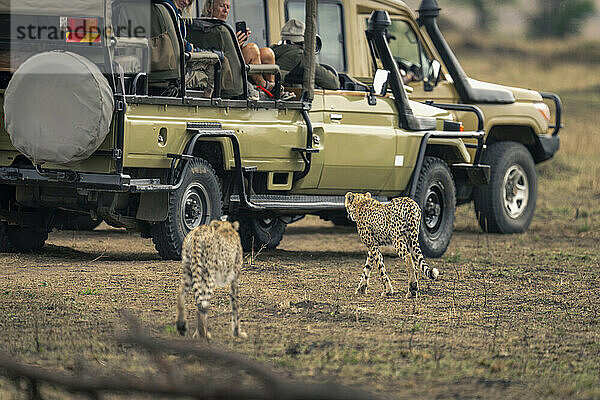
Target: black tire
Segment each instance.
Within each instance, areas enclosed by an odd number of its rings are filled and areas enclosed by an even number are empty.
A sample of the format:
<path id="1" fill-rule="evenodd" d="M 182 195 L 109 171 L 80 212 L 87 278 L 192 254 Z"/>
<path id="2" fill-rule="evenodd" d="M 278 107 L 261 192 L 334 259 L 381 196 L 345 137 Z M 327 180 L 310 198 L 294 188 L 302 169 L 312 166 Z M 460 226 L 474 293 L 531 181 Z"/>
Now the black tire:
<path id="1" fill-rule="evenodd" d="M 41 249 L 44 245 L 48 237 L 48 233 L 44 231 L 36 230 L 29 228 L 24 228 L 17 226 L 8 225 L 4 222 L 0 222 L 0 253 L 11 252 L 20 253 L 29 252 Z"/>
<path id="2" fill-rule="evenodd" d="M 212 166 L 205 160 L 197 158 L 188 162 L 183 171 L 183 180 L 181 186 L 169 195 L 168 215 L 166 220 L 155 224 L 152 228 L 152 238 L 156 249 L 162 258 L 166 260 L 180 260 L 183 241 L 189 231 L 198 226 L 219 218 L 222 214 L 222 198 L 220 182 Z"/>
<path id="3" fill-rule="evenodd" d="M 484 232 L 508 234 L 524 232 L 529 227 L 535 211 L 537 196 L 537 178 L 534 161 L 526 147 L 518 142 L 498 142 L 490 145 L 483 155 L 482 162 L 491 166 L 491 177 L 488 185 L 474 188 L 474 207 L 479 224 Z"/>
<path id="4" fill-rule="evenodd" d="M 355 222 L 351 220 L 347 217 L 343 217 L 339 216 L 341 217 L 333 217 L 330 219 L 332 223 L 336 226 L 355 226 L 356 224 Z"/>
<path id="5" fill-rule="evenodd" d="M 276 248 L 282 239 L 287 225 L 278 217 L 271 218 L 247 216 L 247 217 L 239 217 L 240 227 L 239 231 L 243 250 L 246 252 L 265 250 L 272 250 Z"/>
<path id="6" fill-rule="evenodd" d="M 101 217 L 96 220 L 92 219 L 90 215 L 78 215 L 67 219 L 65 223 L 57 227 L 62 230 L 72 230 L 89 231 L 93 230 L 102 223 Z"/>
<path id="7" fill-rule="evenodd" d="M 420 245 L 422 252 L 426 257 L 435 258 L 441 257 L 445 252 L 450 242 L 452 235 L 456 204 L 455 186 L 450 169 L 442 159 L 427 156 L 424 161 L 419 177 L 415 198 L 422 211 L 422 218 L 419 236 Z"/>

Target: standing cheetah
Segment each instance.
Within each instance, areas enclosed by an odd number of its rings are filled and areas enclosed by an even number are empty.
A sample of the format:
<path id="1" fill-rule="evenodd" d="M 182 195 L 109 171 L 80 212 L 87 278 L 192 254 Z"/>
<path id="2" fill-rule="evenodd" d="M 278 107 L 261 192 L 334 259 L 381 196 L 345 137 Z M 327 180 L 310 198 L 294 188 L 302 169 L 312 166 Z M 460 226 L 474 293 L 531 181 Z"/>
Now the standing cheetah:
<path id="1" fill-rule="evenodd" d="M 416 297 L 418 290 L 418 286 L 415 273 L 416 269 L 422 270 L 423 274 L 431 279 L 436 279 L 440 272 L 435 268 L 430 268 L 425 261 L 420 249 L 418 239 L 421 220 L 421 209 L 415 201 L 407 197 L 396 198 L 391 200 L 388 204 L 383 204 L 372 198 L 370 193 L 362 194 L 348 192 L 345 197 L 345 205 L 350 219 L 356 222 L 359 235 L 368 250 L 368 255 L 358 288 L 355 293 L 366 293 L 372 268 L 377 265 L 386 296 L 394 293 L 390 280 L 386 273 L 382 255 L 378 246 L 393 246 L 400 257 L 404 259 L 408 273 L 409 287 L 407 297 Z"/>
<path id="2" fill-rule="evenodd" d="M 197 227 L 188 233 L 183 244 L 182 253 L 182 261 L 183 273 L 177 297 L 177 331 L 184 336 L 186 331 L 185 304 L 185 297 L 192 288 L 198 311 L 198 328 L 194 335 L 210 339 L 211 336 L 207 328 L 207 315 L 212 294 L 215 287 L 223 287 L 229 284 L 232 313 L 231 326 L 233 336 L 237 337 L 246 338 L 247 334 L 240 330 L 240 324 L 238 300 L 238 277 L 243 260 L 243 256 L 240 238 L 238 233 L 239 223 L 214 220 L 210 224 Z"/>

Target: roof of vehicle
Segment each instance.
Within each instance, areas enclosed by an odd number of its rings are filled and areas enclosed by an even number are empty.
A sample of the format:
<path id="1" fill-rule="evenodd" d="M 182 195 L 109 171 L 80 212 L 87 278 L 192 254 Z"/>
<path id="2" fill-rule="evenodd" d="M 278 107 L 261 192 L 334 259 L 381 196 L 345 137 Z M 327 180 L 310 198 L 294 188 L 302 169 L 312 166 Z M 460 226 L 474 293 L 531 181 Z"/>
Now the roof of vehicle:
<path id="1" fill-rule="evenodd" d="M 410 9 L 404 1 L 398 0 L 354 0 L 360 11 L 360 7 L 363 7 L 369 10 L 377 10 L 384 9 L 388 11 L 394 13 L 395 10 L 402 9 Z"/>
<path id="2" fill-rule="evenodd" d="M 0 14 L 40 15 L 57 16 L 102 17 L 109 21 L 110 18 L 110 0 L 54 0 L 50 1 L 28 0 L 0 0 Z"/>

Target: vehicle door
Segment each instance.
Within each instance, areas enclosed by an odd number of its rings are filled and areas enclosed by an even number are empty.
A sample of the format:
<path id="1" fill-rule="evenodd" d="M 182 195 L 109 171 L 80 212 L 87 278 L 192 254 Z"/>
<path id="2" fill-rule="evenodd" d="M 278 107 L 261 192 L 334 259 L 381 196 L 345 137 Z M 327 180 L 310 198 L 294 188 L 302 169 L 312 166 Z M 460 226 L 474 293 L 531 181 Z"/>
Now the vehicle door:
<path id="1" fill-rule="evenodd" d="M 388 97 L 376 96 L 376 104 L 369 105 L 367 92 L 342 90 L 334 91 L 326 90 L 324 93 L 323 136 L 320 140 L 322 144 L 323 169 L 319 185 L 321 189 L 346 191 L 344 190 L 370 191 L 374 194 L 379 193 L 385 188 L 394 168 L 396 145 L 396 130 L 398 119 L 393 101 Z"/>

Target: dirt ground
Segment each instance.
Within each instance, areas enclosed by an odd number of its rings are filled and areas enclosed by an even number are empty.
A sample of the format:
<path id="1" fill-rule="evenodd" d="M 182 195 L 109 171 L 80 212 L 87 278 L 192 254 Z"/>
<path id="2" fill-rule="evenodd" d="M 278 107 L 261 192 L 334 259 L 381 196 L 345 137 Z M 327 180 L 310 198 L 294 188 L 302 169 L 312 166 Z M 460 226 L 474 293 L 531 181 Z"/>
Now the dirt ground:
<path id="1" fill-rule="evenodd" d="M 366 295 L 353 295 L 366 255 L 353 227 L 337 227 L 312 216 L 290 226 L 278 250 L 246 259 L 240 283 L 242 324 L 248 335 L 246 342 L 229 337 L 229 301 L 225 288 L 216 292 L 209 320 L 215 346 L 237 351 L 262 362 L 295 379 L 338 382 L 393 398 L 545 398 L 598 398 L 600 394 L 600 332 L 597 305 L 600 299 L 599 231 L 583 232 L 553 224 L 552 212 L 541 208 L 527 234 L 505 236 L 480 234 L 471 207 L 461 207 L 458 212 L 452 244 L 443 258 L 429 261 L 442 273 L 438 281 L 420 280 L 421 297 L 413 301 L 403 298 L 407 287 L 404 264 L 389 249 L 383 255 L 398 296 L 381 298 L 382 285 L 375 276 Z M 118 343 L 114 339 L 124 328 L 120 310 L 133 310 L 152 335 L 174 339 L 175 294 L 179 276 L 179 262 L 160 261 L 149 239 L 103 226 L 92 232 L 54 232 L 41 253 L 25 255 L 0 254 L 0 348 L 19 361 L 69 372 L 86 370 L 106 372 L 121 370 L 143 375 L 157 372 L 144 353 Z M 0 399 L 22 398 L 11 381 L 0 379 Z M 68 398 L 68 393 L 47 389 L 47 398 Z M 187 306 L 194 323 L 195 315 L 191 297 Z"/>
<path id="2" fill-rule="evenodd" d="M 439 281 L 420 280 L 421 295 L 417 300 L 405 300 L 406 280 L 405 266 L 389 250 L 384 253 L 388 272 L 399 294 L 392 298 L 380 298 L 381 284 L 375 277 L 367 295 L 354 295 L 366 255 L 354 229 L 308 218 L 290 226 L 278 250 L 245 260 L 240 287 L 242 324 L 248 335 L 246 342 L 229 337 L 229 300 L 225 289 L 216 292 L 209 321 L 213 336 L 212 345 L 241 353 L 297 380 L 334 381 L 392 398 L 530 399 L 551 398 L 600 399 L 600 205 L 600 113 L 600 84 L 599 63 L 590 59 L 587 43 L 512 43 L 521 52 L 504 51 L 484 41 L 476 48 L 470 35 L 468 45 L 453 44 L 469 75 L 487 81 L 559 92 L 565 104 L 566 129 L 561 132 L 561 148 L 555 158 L 538 167 L 539 191 L 536 214 L 527 233 L 516 235 L 487 235 L 479 232 L 471 205 L 459 208 L 452 243 L 443 258 L 428 261 L 440 270 Z M 122 371 L 142 376 L 157 373 L 155 363 L 142 351 L 116 342 L 115 337 L 126 329 L 120 311 L 132 310 L 152 335 L 175 340 L 175 294 L 179 277 L 179 263 L 160 260 L 150 241 L 135 234 L 103 227 L 93 232 L 53 232 L 42 252 L 28 255 L 0 254 L 0 350 L 23 362 L 77 374 L 98 374 Z M 25 398 L 11 381 L 0 378 L 0 400 Z M 185 360 L 187 376 L 213 379 L 207 366 Z M 45 390 L 44 399 L 78 398 L 51 388 Z M 189 297 L 188 311 L 195 310 Z"/>

